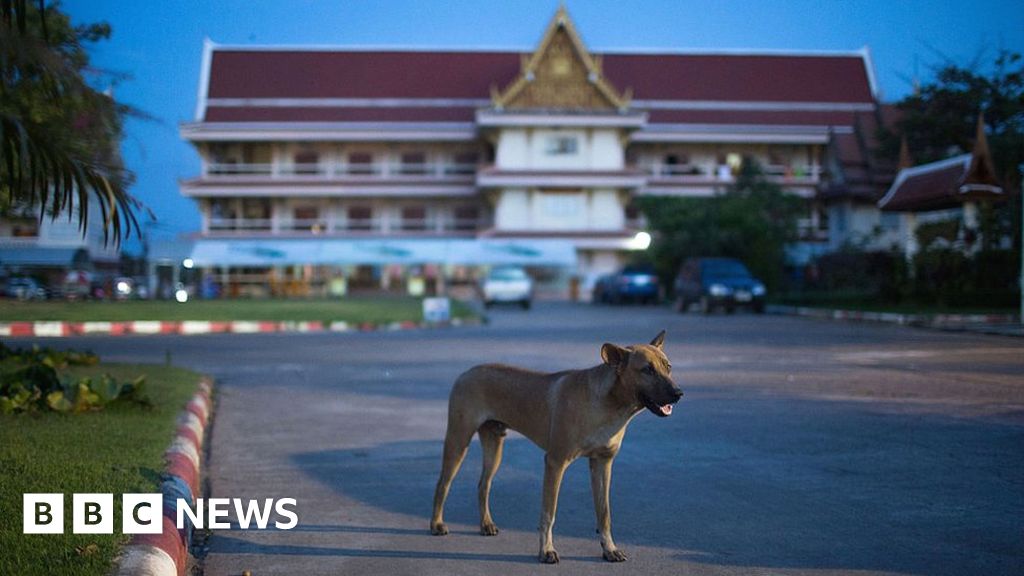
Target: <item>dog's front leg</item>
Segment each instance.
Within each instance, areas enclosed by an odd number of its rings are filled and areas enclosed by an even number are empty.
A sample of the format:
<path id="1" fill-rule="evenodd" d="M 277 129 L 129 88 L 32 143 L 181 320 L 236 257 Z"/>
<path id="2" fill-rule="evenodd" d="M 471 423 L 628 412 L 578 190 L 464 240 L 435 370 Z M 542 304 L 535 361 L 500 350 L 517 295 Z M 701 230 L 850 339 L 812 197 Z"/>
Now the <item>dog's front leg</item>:
<path id="1" fill-rule="evenodd" d="M 559 561 L 558 555 L 553 546 L 553 527 L 555 520 L 560 485 L 566 468 L 569 462 L 564 459 L 556 458 L 546 455 L 544 480 L 542 509 L 539 529 L 540 533 L 540 545 L 539 560 L 543 563 L 553 564 Z"/>
<path id="2" fill-rule="evenodd" d="M 604 559 L 610 562 L 621 562 L 627 559 L 625 553 L 618 549 L 612 540 L 609 496 L 612 461 L 612 457 L 593 457 L 589 459 L 592 489 L 597 525 L 597 530 L 600 535 Z"/>

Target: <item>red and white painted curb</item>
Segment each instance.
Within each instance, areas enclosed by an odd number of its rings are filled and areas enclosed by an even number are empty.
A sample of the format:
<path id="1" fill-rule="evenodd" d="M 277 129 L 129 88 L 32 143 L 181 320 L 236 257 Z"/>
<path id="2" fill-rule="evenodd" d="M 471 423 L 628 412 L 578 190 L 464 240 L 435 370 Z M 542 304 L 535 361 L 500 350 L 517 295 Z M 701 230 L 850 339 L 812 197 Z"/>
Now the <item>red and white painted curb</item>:
<path id="1" fill-rule="evenodd" d="M 1003 325 L 1019 322 L 1018 316 L 1012 314 L 909 314 L 850 310 L 791 306 L 771 305 L 766 308 L 769 313 L 826 319 L 892 323 L 901 325 L 933 327 L 937 328 L 963 326 L 973 324 Z"/>
<path id="2" fill-rule="evenodd" d="M 116 576 L 184 576 L 188 563 L 188 552 L 191 530 L 176 528 L 176 505 L 168 506 L 168 502 L 176 502 L 178 498 L 186 498 L 193 506 L 199 493 L 202 448 L 205 430 L 212 412 L 212 381 L 203 378 L 198 389 L 179 416 L 176 434 L 165 454 L 166 466 L 160 491 L 164 494 L 163 526 L 161 534 L 137 534 L 123 550 L 118 562 Z"/>
<path id="3" fill-rule="evenodd" d="M 352 323 L 341 321 L 328 322 L 314 321 L 143 321 L 87 322 L 41 321 L 0 322 L 0 336 L 13 337 L 63 337 L 89 335 L 152 335 L 159 334 L 190 335 L 223 333 L 244 334 L 285 332 L 292 333 L 373 331 L 382 330 L 390 331 L 443 326 L 456 326 L 478 324 L 479 320 L 455 318 L 444 324 L 435 324 L 410 321 L 383 323 Z"/>

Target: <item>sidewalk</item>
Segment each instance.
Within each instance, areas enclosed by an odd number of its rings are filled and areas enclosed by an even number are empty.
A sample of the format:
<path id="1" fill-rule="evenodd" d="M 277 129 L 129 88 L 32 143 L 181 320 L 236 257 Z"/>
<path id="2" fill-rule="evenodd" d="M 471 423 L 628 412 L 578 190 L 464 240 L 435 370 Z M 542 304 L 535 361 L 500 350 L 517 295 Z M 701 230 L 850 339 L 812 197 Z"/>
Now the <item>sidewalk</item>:
<path id="1" fill-rule="evenodd" d="M 964 331 L 1011 336 L 1024 336 L 1024 326 L 1017 315 L 1013 314 L 911 314 L 794 306 L 784 305 L 767 305 L 766 310 L 770 314 L 787 315 L 836 320 L 878 322 L 951 331 Z"/>

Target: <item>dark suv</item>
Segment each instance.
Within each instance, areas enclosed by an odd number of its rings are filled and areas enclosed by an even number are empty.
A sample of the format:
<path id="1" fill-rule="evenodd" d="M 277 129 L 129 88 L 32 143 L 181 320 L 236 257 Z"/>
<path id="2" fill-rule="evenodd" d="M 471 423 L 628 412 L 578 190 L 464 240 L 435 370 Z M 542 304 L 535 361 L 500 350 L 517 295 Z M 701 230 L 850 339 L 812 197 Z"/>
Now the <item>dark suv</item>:
<path id="1" fill-rule="evenodd" d="M 691 258 L 684 262 L 675 280 L 676 308 L 681 312 L 686 312 L 691 304 L 697 303 L 703 313 L 709 313 L 716 308 L 722 308 L 731 313 L 738 307 L 746 306 L 758 313 L 763 313 L 766 290 L 763 283 L 753 276 L 743 263 L 738 260 L 730 258 Z"/>

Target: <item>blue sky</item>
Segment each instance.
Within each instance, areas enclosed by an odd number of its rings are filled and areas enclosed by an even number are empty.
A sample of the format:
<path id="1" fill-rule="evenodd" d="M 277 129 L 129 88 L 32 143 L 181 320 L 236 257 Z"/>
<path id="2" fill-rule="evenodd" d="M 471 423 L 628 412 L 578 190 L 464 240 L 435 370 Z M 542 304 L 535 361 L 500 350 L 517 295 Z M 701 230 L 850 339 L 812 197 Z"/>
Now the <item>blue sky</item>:
<path id="1" fill-rule="evenodd" d="M 199 221 L 193 202 L 178 193 L 177 180 L 198 174 L 199 160 L 192 147 L 178 137 L 178 124 L 193 120 L 203 38 L 229 44 L 303 44 L 511 48 L 528 50 L 535 45 L 559 2 L 552 0 L 490 2 L 485 0 L 273 1 L 247 0 L 66 0 L 61 4 L 77 23 L 105 20 L 113 26 L 112 38 L 91 48 L 94 67 L 132 75 L 116 87 L 117 98 L 150 114 L 156 121 L 129 121 L 124 146 L 124 159 L 138 177 L 133 193 L 158 214 L 159 222 L 149 230 L 155 237 L 166 238 L 198 229 Z M 660 0 L 633 2 L 626 0 L 568 0 L 566 5 L 590 49 L 608 48 L 853 50 L 869 46 L 883 98 L 890 102 L 908 94 L 914 74 L 927 82 L 933 68 L 948 59 L 960 65 L 990 61 L 1000 47 L 1024 53 L 1024 3 L 1020 0 L 950 0 L 939 2 L 896 0 L 722 0 L 716 1 Z"/>

